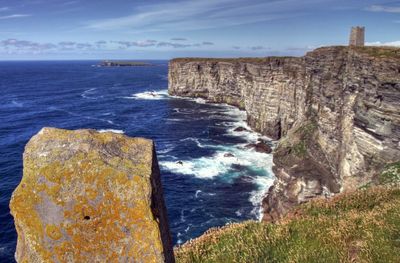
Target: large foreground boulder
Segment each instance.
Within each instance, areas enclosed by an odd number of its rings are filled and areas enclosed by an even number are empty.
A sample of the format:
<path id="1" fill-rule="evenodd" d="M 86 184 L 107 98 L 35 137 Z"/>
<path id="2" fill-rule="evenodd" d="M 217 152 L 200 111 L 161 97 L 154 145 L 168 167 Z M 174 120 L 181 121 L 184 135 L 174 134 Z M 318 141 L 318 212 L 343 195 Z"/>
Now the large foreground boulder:
<path id="1" fill-rule="evenodd" d="M 52 128 L 44 128 L 30 140 L 25 149 L 23 178 L 11 198 L 10 207 L 18 234 L 16 257 L 17 262 L 174 262 L 173 252 L 157 161 L 152 141 L 141 138 L 130 138 L 121 134 L 101 133 L 91 130 L 83 130 L 71 131 Z"/>

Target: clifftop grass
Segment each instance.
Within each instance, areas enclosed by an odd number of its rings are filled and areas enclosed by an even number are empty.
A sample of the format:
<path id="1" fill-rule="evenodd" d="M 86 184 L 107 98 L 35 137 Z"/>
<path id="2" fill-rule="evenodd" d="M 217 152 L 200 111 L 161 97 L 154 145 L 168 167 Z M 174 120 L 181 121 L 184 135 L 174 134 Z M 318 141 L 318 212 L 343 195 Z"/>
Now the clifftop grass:
<path id="1" fill-rule="evenodd" d="M 174 58 L 170 62 L 183 63 L 193 62 L 212 63 L 222 62 L 229 63 L 243 63 L 264 64 L 276 61 L 282 62 L 285 61 L 297 60 L 302 59 L 302 57 L 288 56 L 270 56 L 268 57 L 250 57 L 228 58 L 213 58 L 191 57 Z M 328 46 L 324 47 L 318 48 L 312 51 L 308 52 L 308 54 L 324 52 L 328 50 L 333 50 L 342 51 L 350 49 L 354 50 L 357 52 L 362 53 L 375 58 L 383 58 L 400 59 L 400 48 L 396 47 L 376 46 L 355 47 L 343 46 Z"/>
<path id="2" fill-rule="evenodd" d="M 199 57 L 189 58 L 191 57 L 175 58 L 170 61 L 173 62 L 183 63 L 194 62 L 202 62 L 207 63 L 205 62 L 215 63 L 219 62 L 232 63 L 250 63 L 263 64 L 268 63 L 272 61 L 281 61 L 294 59 L 293 60 L 299 59 L 298 57 L 286 56 L 272 56 L 270 57 L 252 57 L 230 58 L 203 58 Z"/>
<path id="3" fill-rule="evenodd" d="M 400 48 L 396 47 L 375 47 L 369 46 L 367 47 L 353 47 L 356 51 L 362 53 L 366 54 L 375 58 L 385 58 L 400 59 Z"/>
<path id="4" fill-rule="evenodd" d="M 211 230 L 199 238 L 176 249 L 175 253 L 177 262 L 327 262 L 400 262 L 400 187 L 374 187 L 364 190 L 360 190 L 351 194 L 344 194 L 327 201 L 323 199 L 312 201 L 300 207 L 294 211 L 278 224 L 267 224 L 251 221 L 231 225 L 221 228 Z"/>

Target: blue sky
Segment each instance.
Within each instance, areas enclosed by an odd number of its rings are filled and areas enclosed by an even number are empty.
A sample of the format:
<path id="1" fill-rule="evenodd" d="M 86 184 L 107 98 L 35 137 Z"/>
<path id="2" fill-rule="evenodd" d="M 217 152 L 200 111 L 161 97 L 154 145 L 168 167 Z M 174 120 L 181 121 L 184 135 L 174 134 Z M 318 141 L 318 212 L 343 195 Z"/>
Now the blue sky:
<path id="1" fill-rule="evenodd" d="M 347 44 L 350 27 L 356 25 L 366 26 L 366 39 L 369 44 L 380 45 L 400 45 L 400 1 L 354 0 L 191 0 L 184 1 L 138 0 L 11 0 L 0 0 L 0 60 L 27 59 L 101 59 L 112 58 L 135 59 L 166 59 L 185 56 L 228 57 L 282 55 L 301 55 L 314 48 L 325 45 L 340 45 Z"/>

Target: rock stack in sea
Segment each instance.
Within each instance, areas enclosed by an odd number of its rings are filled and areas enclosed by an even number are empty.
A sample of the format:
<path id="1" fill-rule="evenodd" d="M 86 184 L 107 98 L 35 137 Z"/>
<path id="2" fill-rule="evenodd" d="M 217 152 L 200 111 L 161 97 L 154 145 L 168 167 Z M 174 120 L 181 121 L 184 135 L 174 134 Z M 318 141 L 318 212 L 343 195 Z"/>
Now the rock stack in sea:
<path id="1" fill-rule="evenodd" d="M 310 52 L 303 57 L 283 57 L 227 59 L 183 58 L 171 60 L 169 67 L 169 93 L 173 95 L 204 98 L 208 101 L 226 103 L 237 106 L 246 111 L 248 124 L 255 130 L 274 139 L 280 140 L 274 152 L 274 171 L 277 178 L 263 202 L 265 221 L 274 221 L 286 213 L 294 206 L 316 197 L 324 198 L 342 192 L 355 189 L 373 181 L 386 165 L 400 160 L 400 49 L 387 47 L 323 47 Z"/>
<path id="2" fill-rule="evenodd" d="M 173 262 L 174 258 L 156 155 L 152 141 L 140 138 L 130 138 L 121 134 L 109 133 L 99 133 L 93 130 L 81 130 L 71 131 L 52 128 L 44 128 L 31 139 L 25 149 L 23 178 L 12 196 L 10 207 L 18 234 L 16 257 L 17 262 Z"/>

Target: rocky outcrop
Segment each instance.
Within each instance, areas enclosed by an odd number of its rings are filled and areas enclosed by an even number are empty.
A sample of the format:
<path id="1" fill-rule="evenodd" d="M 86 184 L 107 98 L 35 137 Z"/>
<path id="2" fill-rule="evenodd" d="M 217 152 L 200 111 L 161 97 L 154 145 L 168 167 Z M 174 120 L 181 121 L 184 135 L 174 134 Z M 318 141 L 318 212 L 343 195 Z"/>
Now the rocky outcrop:
<path id="1" fill-rule="evenodd" d="M 353 190 L 373 180 L 386 164 L 400 160 L 400 49 L 375 47 L 324 47 L 309 53 L 302 58 L 285 57 L 230 59 L 175 59 L 170 62 L 169 77 L 169 94 L 181 96 L 201 97 L 211 102 L 222 102 L 237 106 L 247 111 L 248 124 L 254 129 L 274 139 L 280 139 L 274 153 L 274 171 L 277 178 L 263 202 L 264 212 L 264 220 L 277 220 L 293 206 L 316 197 L 325 197 L 348 190 Z"/>
<path id="2" fill-rule="evenodd" d="M 173 254 L 156 155 L 152 141 L 140 138 L 130 138 L 123 135 L 111 133 L 101 133 L 91 130 L 70 131 L 51 128 L 44 128 L 30 140 L 25 149 L 23 178 L 11 198 L 10 207 L 18 234 L 16 257 L 17 262 L 174 262 Z"/>

